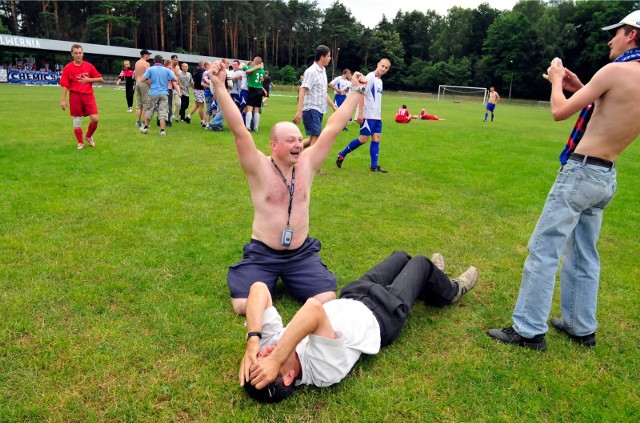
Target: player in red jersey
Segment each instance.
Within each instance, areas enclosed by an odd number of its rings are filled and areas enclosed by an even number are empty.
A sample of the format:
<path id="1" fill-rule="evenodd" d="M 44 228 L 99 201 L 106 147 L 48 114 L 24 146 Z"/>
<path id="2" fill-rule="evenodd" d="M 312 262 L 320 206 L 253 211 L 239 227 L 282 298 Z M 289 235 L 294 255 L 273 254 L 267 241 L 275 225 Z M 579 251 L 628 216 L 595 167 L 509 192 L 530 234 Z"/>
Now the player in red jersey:
<path id="1" fill-rule="evenodd" d="M 61 101 L 60 105 L 62 110 L 66 110 L 67 104 L 67 92 L 69 92 L 69 110 L 73 120 L 73 125 L 74 131 L 78 144 L 78 149 L 83 149 L 85 139 L 91 147 L 96 146 L 92 137 L 98 125 L 98 110 L 94 95 L 92 84 L 96 82 L 103 83 L 103 77 L 92 64 L 83 61 L 83 47 L 77 43 L 71 46 L 71 54 L 74 60 L 66 65 L 63 70 L 61 75 L 60 82 L 62 89 Z M 87 132 L 83 139 L 82 130 L 82 117 L 89 116 L 90 120 Z"/>
<path id="2" fill-rule="evenodd" d="M 406 105 L 403 104 L 401 108 L 398 111 L 395 117 L 395 122 L 398 123 L 408 123 L 414 118 L 409 112 Z"/>

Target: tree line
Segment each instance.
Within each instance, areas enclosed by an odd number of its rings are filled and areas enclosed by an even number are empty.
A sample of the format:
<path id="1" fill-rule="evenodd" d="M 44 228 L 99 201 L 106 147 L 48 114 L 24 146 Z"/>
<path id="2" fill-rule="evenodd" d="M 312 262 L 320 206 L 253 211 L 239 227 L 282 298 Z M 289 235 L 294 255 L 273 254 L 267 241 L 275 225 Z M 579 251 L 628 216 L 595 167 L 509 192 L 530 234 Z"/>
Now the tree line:
<path id="1" fill-rule="evenodd" d="M 520 1 L 510 10 L 501 11 L 484 2 L 475 9 L 452 7 L 444 17 L 432 10 L 399 12 L 392 19 L 383 15 L 375 28 L 368 28 L 356 20 L 348 7 L 337 1 L 323 11 L 315 1 L 190 1 L 170 0 L 148 1 L 78 1 L 44 0 L 34 1 L 0 0 L 0 33 L 138 48 L 244 59 L 261 55 L 275 81 L 294 84 L 305 68 L 312 62 L 316 46 L 323 43 L 332 49 L 333 60 L 328 69 L 329 76 L 339 75 L 343 67 L 366 72 L 373 69 L 380 58 L 388 56 L 393 66 L 385 78 L 385 88 L 399 90 L 435 92 L 439 84 L 482 86 L 494 85 L 504 95 L 511 86 L 513 97 L 545 100 L 549 96 L 548 83 L 540 77 L 553 57 L 559 57 L 584 80 L 588 80 L 596 70 L 608 62 L 608 41 L 612 35 L 600 30 L 604 26 L 617 22 L 640 5 L 638 1 Z"/>

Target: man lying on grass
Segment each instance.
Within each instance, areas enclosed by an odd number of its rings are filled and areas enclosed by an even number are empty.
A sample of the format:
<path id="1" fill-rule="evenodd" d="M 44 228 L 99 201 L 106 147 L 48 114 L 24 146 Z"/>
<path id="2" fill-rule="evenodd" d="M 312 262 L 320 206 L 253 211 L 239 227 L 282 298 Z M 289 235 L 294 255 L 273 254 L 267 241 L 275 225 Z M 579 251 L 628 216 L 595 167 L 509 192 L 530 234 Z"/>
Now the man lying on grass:
<path id="1" fill-rule="evenodd" d="M 421 298 L 430 305 L 441 306 L 453 304 L 474 287 L 479 276 L 476 267 L 470 267 L 452 282 L 444 273 L 445 261 L 443 256 L 437 252 L 430 260 L 421 255 L 411 258 L 406 252 L 396 251 L 357 280 L 343 287 L 340 298 L 323 304 L 311 297 L 295 315 L 287 327 L 283 327 L 281 316 L 273 306 L 269 290 L 264 283 L 257 282 L 252 285 L 247 302 L 246 314 L 247 342 L 239 373 L 239 381 L 252 398 L 262 402 L 279 402 L 291 394 L 296 385 L 303 384 L 324 387 L 340 382 L 350 371 L 362 354 L 377 354 L 381 348 L 392 343 L 399 335 L 415 300 Z"/>

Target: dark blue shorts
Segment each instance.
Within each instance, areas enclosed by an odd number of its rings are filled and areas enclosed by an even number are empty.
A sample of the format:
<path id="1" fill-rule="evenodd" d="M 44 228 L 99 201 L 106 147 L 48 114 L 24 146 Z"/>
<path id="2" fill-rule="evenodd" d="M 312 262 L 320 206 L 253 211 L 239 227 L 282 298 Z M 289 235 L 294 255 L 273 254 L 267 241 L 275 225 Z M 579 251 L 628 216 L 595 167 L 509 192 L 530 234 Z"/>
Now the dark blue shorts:
<path id="1" fill-rule="evenodd" d="M 373 136 L 373 134 L 382 134 L 382 121 L 373 119 L 365 119 L 360 127 L 360 135 L 367 136 Z"/>
<path id="2" fill-rule="evenodd" d="M 323 114 L 318 111 L 314 109 L 310 109 L 302 112 L 302 117 L 306 135 L 309 136 L 319 136 L 322 130 L 322 126 Z"/>
<path id="3" fill-rule="evenodd" d="M 493 112 L 495 109 L 496 104 L 494 103 L 487 103 L 486 108 L 487 111 L 489 111 Z"/>
<path id="4" fill-rule="evenodd" d="M 260 241 L 252 239 L 243 249 L 243 260 L 229 267 L 227 280 L 232 298 L 247 298 L 252 284 L 258 281 L 265 283 L 272 293 L 280 277 L 292 296 L 301 301 L 303 301 L 320 293 L 338 290 L 336 276 L 328 270 L 318 254 L 321 248 L 321 243 L 313 238 L 307 238 L 301 247 L 295 250 L 287 250 L 281 251 L 272 249 Z"/>

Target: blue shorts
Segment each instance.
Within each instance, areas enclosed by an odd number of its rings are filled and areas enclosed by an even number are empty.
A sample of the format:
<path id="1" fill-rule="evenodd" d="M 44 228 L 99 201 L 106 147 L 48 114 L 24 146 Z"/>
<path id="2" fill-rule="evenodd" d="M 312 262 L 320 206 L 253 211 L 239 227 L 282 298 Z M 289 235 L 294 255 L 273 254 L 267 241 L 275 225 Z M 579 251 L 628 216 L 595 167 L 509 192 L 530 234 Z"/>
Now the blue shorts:
<path id="1" fill-rule="evenodd" d="M 339 107 L 340 107 L 342 103 L 346 100 L 346 95 L 338 94 L 336 94 L 334 98 L 334 102 L 338 108 Z"/>
<path id="2" fill-rule="evenodd" d="M 368 136 L 372 136 L 374 134 L 382 134 L 382 121 L 373 119 L 365 119 L 360 127 L 360 135 Z"/>
<path id="3" fill-rule="evenodd" d="M 487 103 L 486 108 L 487 111 L 493 112 L 495 109 L 496 104 L 494 103 Z"/>
<path id="4" fill-rule="evenodd" d="M 241 98 L 239 94 L 235 93 L 231 93 L 231 96 L 235 104 L 240 108 L 241 108 Z"/>
<path id="5" fill-rule="evenodd" d="M 278 279 L 281 279 L 293 297 L 302 301 L 321 293 L 337 290 L 337 280 L 335 275 L 328 270 L 318 254 L 321 248 L 321 244 L 318 240 L 308 237 L 300 248 L 293 250 L 287 250 L 281 251 L 272 249 L 260 241 L 253 239 L 243 247 L 243 260 L 229 267 L 227 279 L 232 298 L 247 298 L 252 284 L 258 281 L 265 283 L 272 293 L 275 289 Z"/>
<path id="6" fill-rule="evenodd" d="M 245 106 L 247 105 L 248 91 L 243 89 L 240 94 L 240 106 L 244 109 Z"/>
<path id="7" fill-rule="evenodd" d="M 322 126 L 323 114 L 318 111 L 314 109 L 310 109 L 302 111 L 302 118 L 305 130 L 305 134 L 308 136 L 319 136 L 322 130 Z"/>

